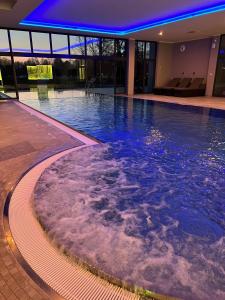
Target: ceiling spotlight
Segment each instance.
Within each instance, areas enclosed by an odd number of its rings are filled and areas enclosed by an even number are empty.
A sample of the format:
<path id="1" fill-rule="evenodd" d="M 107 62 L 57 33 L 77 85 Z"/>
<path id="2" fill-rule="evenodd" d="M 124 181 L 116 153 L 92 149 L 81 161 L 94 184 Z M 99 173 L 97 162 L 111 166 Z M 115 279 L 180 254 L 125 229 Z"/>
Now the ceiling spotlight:
<path id="1" fill-rule="evenodd" d="M 163 36 L 163 31 L 161 31 L 157 34 L 160 36 Z"/>

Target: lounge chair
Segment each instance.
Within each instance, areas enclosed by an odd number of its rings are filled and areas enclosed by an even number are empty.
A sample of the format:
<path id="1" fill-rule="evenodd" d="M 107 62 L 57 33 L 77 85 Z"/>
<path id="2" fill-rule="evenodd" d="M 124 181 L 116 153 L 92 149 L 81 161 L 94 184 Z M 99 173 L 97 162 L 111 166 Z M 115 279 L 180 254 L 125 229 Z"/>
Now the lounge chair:
<path id="1" fill-rule="evenodd" d="M 178 86 L 180 82 L 180 78 L 174 78 L 168 82 L 166 86 L 162 87 L 157 87 L 153 89 L 153 93 L 157 95 L 161 95 L 164 94 L 165 90 L 177 87 Z"/>
<path id="2" fill-rule="evenodd" d="M 205 90 L 206 88 L 204 83 L 203 85 L 204 79 L 205 78 L 194 78 L 190 85 L 189 86 L 185 88 L 186 87 L 181 88 L 180 86 L 178 87 L 177 87 L 173 90 L 174 96 L 179 97 L 189 97 L 200 96 L 204 96 L 205 94 Z"/>
<path id="3" fill-rule="evenodd" d="M 189 87 L 190 83 L 191 85 L 191 81 L 192 79 L 190 78 L 182 78 L 179 83 L 177 87 L 169 88 L 165 89 L 163 95 L 172 96 L 174 96 L 174 91 L 177 89 L 181 89 Z"/>

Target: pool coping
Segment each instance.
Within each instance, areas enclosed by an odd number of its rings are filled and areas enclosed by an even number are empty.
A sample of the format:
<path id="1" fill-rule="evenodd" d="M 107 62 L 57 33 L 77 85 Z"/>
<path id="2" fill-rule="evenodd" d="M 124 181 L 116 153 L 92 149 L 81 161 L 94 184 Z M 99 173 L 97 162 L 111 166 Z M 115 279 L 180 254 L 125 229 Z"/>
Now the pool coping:
<path id="1" fill-rule="evenodd" d="M 10 198 L 10 205 L 5 210 L 4 214 L 5 218 L 4 222 L 6 233 L 6 237 L 10 247 L 16 257 L 27 272 L 48 294 L 53 299 L 112 299 L 116 298 L 130 300 L 138 300 L 139 296 L 131 293 L 119 287 L 113 285 L 89 272 L 81 267 L 72 260 L 60 252 L 58 248 L 53 246 L 50 242 L 47 235 L 43 230 L 32 209 L 31 200 L 34 187 L 39 177 L 44 170 L 55 161 L 67 154 L 89 146 L 84 145 L 78 147 L 63 151 L 48 158 L 29 170 L 20 180 Z M 19 224 L 18 219 L 24 221 Z M 89 298 L 91 294 L 95 298 Z M 88 289 L 85 288 L 88 282 Z M 6 220 L 8 214 L 9 219 Z"/>
<path id="2" fill-rule="evenodd" d="M 190 97 L 184 98 L 180 97 L 166 96 L 160 97 L 162 96 L 151 94 L 135 94 L 131 96 L 127 95 L 116 95 L 114 96 L 120 97 L 124 97 L 129 98 L 133 100 L 136 100 L 149 101 L 162 104 L 171 104 L 186 107 L 192 107 L 202 109 L 206 109 L 211 110 L 209 109 L 216 110 L 220 110 L 225 111 L 225 108 L 212 106 L 211 104 L 207 104 L 201 103 L 202 104 L 195 103 L 191 103 L 185 102 L 191 99 L 192 100 L 200 100 L 200 101 L 205 97 L 205 101 L 206 100 L 213 98 L 224 98 L 222 97 L 206 97 L 206 96 L 202 97 Z M 157 96 L 159 97 L 154 97 Z M 154 98 L 149 98 L 152 97 Z"/>
<path id="3" fill-rule="evenodd" d="M 49 123 L 54 126 L 68 134 L 77 139 L 88 145 L 90 144 L 90 140 L 93 142 L 97 143 L 101 143 L 102 141 L 88 134 L 81 130 L 75 129 L 72 127 L 48 115 L 24 103 L 18 100 L 12 100 L 17 105 L 31 114 L 48 123 Z"/>

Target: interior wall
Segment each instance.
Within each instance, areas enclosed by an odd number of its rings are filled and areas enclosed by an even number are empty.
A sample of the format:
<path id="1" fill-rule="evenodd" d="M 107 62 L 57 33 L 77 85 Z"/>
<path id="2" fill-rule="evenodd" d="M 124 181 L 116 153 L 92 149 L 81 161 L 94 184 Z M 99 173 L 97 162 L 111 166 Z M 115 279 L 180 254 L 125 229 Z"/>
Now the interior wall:
<path id="1" fill-rule="evenodd" d="M 171 77 L 202 77 L 206 80 L 207 79 L 209 63 L 211 49 L 212 41 L 211 37 L 206 39 L 198 40 L 188 42 L 178 43 L 173 44 L 172 60 L 173 64 L 171 70 Z M 182 47 L 185 46 L 185 51 L 181 52 Z"/>
<path id="2" fill-rule="evenodd" d="M 171 78 L 172 62 L 173 44 L 165 43 L 158 43 L 157 52 L 156 65 L 155 84 L 156 87 L 165 86 Z"/>
<path id="3" fill-rule="evenodd" d="M 187 42 L 176 43 L 172 44 L 164 43 L 158 43 L 158 47 L 156 67 L 156 73 L 155 86 L 165 86 L 169 80 L 175 77 L 200 77 L 204 78 L 207 84 L 206 89 L 206 95 L 211 97 L 214 82 L 217 59 L 219 43 L 219 37 L 215 37 Z M 185 51 L 182 52 L 181 50 L 185 45 Z"/>

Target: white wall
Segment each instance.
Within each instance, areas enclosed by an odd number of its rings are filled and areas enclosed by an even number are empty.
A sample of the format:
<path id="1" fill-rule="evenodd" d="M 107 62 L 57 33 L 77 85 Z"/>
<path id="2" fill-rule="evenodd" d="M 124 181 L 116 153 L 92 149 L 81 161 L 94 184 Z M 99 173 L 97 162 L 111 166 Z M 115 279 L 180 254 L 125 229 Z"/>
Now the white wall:
<path id="1" fill-rule="evenodd" d="M 166 43 L 158 43 L 158 49 L 156 67 L 156 86 L 162 86 L 166 85 L 169 80 L 175 77 L 204 77 L 206 84 L 207 82 L 206 93 L 207 96 L 212 96 L 215 74 L 216 70 L 217 58 L 219 46 L 219 37 L 210 38 L 199 40 L 194 41 L 170 44 Z M 181 45 L 185 45 L 186 49 L 183 53 L 180 51 Z"/>
<path id="2" fill-rule="evenodd" d="M 156 71 L 155 82 L 155 86 L 158 87 L 166 85 L 169 80 L 171 79 L 172 61 L 172 56 L 173 44 L 163 43 L 159 43 L 158 46 L 156 62 Z"/>
<path id="3" fill-rule="evenodd" d="M 201 77 L 206 80 L 208 73 L 209 60 L 210 56 L 211 46 L 212 41 L 210 37 L 206 39 L 204 39 L 187 42 L 173 44 L 173 49 L 172 58 L 173 66 L 172 64 L 171 75 L 173 77 L 191 77 L 189 78 L 197 77 Z M 180 49 L 183 45 L 187 48 L 183 53 Z"/>

